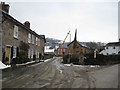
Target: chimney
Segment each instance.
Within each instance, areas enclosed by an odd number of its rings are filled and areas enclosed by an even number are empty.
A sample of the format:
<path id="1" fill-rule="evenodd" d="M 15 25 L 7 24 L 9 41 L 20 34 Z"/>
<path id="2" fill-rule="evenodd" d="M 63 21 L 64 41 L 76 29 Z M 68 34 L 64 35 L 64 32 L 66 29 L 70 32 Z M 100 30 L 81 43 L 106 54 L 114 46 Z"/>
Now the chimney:
<path id="1" fill-rule="evenodd" d="M 5 4 L 5 2 L 1 2 L 0 5 L 3 11 L 6 11 L 4 12 L 9 13 L 9 4 Z"/>
<path id="2" fill-rule="evenodd" d="M 27 21 L 23 24 L 26 26 L 29 28 L 30 28 L 30 23 L 31 22 Z"/>

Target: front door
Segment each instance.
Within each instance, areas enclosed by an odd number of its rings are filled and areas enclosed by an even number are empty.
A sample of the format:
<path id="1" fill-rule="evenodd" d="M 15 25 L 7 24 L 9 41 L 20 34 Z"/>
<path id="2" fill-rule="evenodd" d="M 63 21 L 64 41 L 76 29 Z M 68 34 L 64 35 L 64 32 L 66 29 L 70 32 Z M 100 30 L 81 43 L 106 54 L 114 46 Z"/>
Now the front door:
<path id="1" fill-rule="evenodd" d="M 5 64 L 10 64 L 10 51 L 11 53 L 10 49 L 12 49 L 8 46 L 6 47 L 5 56 Z"/>

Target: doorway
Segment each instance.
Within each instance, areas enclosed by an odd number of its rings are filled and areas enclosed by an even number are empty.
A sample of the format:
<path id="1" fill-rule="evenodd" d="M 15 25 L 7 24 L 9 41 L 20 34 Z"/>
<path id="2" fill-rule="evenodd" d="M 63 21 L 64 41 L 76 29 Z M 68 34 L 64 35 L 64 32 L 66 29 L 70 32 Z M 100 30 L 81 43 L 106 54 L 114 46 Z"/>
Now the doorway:
<path id="1" fill-rule="evenodd" d="M 10 60 L 11 52 L 11 47 L 10 46 L 6 46 L 5 51 L 5 64 L 10 64 Z"/>

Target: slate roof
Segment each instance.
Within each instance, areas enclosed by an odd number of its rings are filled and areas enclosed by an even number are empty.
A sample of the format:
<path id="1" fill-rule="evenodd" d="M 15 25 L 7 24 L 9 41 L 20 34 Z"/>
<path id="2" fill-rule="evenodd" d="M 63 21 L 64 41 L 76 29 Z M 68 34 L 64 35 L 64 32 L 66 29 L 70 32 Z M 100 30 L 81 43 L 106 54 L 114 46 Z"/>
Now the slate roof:
<path id="1" fill-rule="evenodd" d="M 36 33 L 36 32 L 31 30 L 31 29 L 20 22 L 7 13 L 4 11 L 0 9 L 0 14 L 1 14 L 6 18 L 11 20 L 17 24 L 15 25 L 20 25 L 22 27 L 26 30 L 30 32 L 38 37 L 39 37 L 45 40 L 46 43 L 45 36 L 46 35 L 40 35 Z M 4 18 L 2 21 L 2 24 L 5 20 Z"/>
<path id="2" fill-rule="evenodd" d="M 75 41 L 82 47 L 86 47 L 87 49 L 87 46 L 83 44 L 79 43 L 81 42 Z M 68 46 L 74 42 L 74 39 L 72 42 L 68 44 Z"/>
<path id="3" fill-rule="evenodd" d="M 105 46 L 120 46 L 120 42 L 110 42 L 112 43 L 109 43 Z"/>

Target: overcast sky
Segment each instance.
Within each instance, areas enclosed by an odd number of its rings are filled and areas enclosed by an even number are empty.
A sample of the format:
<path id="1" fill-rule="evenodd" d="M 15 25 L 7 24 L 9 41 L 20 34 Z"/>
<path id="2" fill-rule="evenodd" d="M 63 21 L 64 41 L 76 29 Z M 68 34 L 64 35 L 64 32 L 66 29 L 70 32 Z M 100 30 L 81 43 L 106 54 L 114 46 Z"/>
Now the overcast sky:
<path id="1" fill-rule="evenodd" d="M 17 2 L 14 0 L 3 0 L 1 1 L 5 1 L 10 4 L 10 15 L 17 19 L 19 21 L 23 23 L 26 21 L 30 21 L 31 25 L 31 29 L 35 31 L 39 34 L 44 34 L 46 38 L 47 37 L 54 38 L 62 40 L 64 40 L 65 36 L 66 36 L 68 31 L 70 30 L 71 32 L 71 40 L 75 39 L 74 38 L 75 29 L 77 28 L 77 40 L 80 41 L 89 42 L 87 41 L 104 42 L 114 42 L 118 41 L 118 4 L 117 0 L 95 0 L 89 1 L 91 0 L 85 0 L 84 2 L 80 0 L 79 1 L 77 0 L 62 0 L 58 2 L 57 0 L 49 0 L 51 1 L 46 0 L 42 1 L 44 0 L 37 1 L 39 0 L 30 0 L 29 2 L 24 0 L 23 1 L 19 0 L 16 0 Z M 66 41 L 69 41 L 69 37 L 68 37 Z"/>

